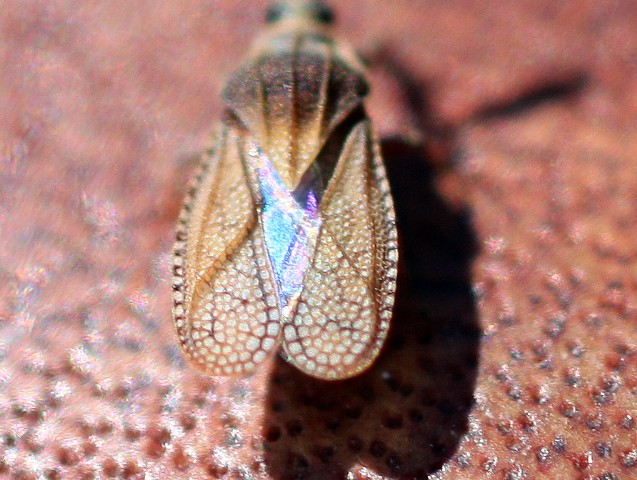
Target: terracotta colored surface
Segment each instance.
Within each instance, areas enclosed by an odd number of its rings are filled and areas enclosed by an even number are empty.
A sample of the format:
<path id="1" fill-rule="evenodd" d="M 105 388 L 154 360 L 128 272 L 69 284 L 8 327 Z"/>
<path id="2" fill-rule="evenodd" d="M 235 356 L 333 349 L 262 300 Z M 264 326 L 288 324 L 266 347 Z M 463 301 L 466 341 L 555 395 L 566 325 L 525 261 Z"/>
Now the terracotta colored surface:
<path id="1" fill-rule="evenodd" d="M 397 204 L 403 251 L 403 266 L 393 331 L 380 360 L 365 375 L 347 382 L 321 383 L 304 376 L 277 358 L 253 378 L 229 380 L 201 377 L 182 362 L 170 324 L 170 252 L 176 215 L 194 157 L 209 141 L 209 131 L 222 108 L 218 97 L 225 75 L 238 65 L 262 18 L 263 2 L 198 1 L 70 2 L 13 0 L 4 6 L 0 23 L 0 437 L 0 478 L 423 478 L 428 474 L 441 479 L 505 478 L 637 479 L 637 104 L 637 3 L 626 0 L 484 2 L 479 0 L 338 2 L 339 31 L 362 50 L 384 50 L 373 68 L 369 109 L 379 128 Z M 426 148 L 401 140 L 417 126 L 429 132 Z"/>

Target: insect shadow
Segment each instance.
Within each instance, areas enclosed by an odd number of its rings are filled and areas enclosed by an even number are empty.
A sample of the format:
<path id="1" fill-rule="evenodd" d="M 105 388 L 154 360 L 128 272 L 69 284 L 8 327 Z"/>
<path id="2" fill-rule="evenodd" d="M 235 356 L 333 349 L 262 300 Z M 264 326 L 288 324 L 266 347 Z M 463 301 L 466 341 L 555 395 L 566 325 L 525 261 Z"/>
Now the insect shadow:
<path id="1" fill-rule="evenodd" d="M 271 477 L 285 479 L 302 478 L 321 479 L 344 478 L 354 463 L 391 477 L 413 476 L 423 478 L 439 469 L 454 453 L 462 436 L 467 432 L 468 415 L 472 405 L 477 370 L 480 335 L 470 277 L 476 242 L 468 213 L 453 208 L 435 190 L 437 174 L 425 149 L 398 138 L 384 138 L 381 143 L 396 208 L 401 254 L 397 295 L 392 324 L 386 344 L 374 365 L 360 376 L 344 381 L 328 382 L 315 379 L 290 366 L 280 358 L 276 361 L 271 378 L 264 426 L 265 462 Z M 400 72 L 399 80 L 405 85 L 407 100 L 419 122 L 426 126 L 424 89 Z M 451 133 L 440 131 L 452 141 Z"/>

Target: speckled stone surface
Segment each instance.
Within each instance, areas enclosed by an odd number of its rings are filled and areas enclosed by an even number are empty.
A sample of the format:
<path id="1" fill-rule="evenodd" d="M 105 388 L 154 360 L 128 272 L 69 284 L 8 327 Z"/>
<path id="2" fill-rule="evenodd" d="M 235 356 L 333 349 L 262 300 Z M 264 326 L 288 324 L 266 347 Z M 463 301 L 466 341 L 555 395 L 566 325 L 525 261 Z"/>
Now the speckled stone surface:
<path id="1" fill-rule="evenodd" d="M 239 379 L 205 378 L 186 365 L 179 352 L 170 317 L 170 255 L 177 212 L 197 154 L 210 143 L 209 131 L 223 109 L 218 96 L 227 74 L 238 65 L 261 23 L 265 2 L 197 1 L 7 1 L 0 19 L 0 418 L 0 477 L 22 479 L 149 478 L 343 478 L 536 479 L 637 479 L 637 4 L 628 0 L 519 1 L 506 3 L 461 0 L 337 2 L 338 32 L 364 51 L 383 51 L 372 64 L 369 109 L 379 131 L 397 207 L 402 256 L 396 311 L 388 342 L 375 366 L 358 378 L 334 384 L 312 380 L 275 357 L 253 377 Z M 423 128 L 426 145 L 404 139 Z"/>

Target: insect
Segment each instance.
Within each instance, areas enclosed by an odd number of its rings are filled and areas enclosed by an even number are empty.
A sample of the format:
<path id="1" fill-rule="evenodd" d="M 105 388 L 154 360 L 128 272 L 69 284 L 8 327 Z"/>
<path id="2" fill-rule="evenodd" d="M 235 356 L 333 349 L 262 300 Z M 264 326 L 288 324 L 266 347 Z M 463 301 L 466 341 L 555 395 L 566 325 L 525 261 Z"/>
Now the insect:
<path id="1" fill-rule="evenodd" d="M 318 0 L 274 3 L 267 12 L 268 29 L 256 42 L 246 64 L 231 76 L 222 94 L 226 109 L 212 151 L 204 158 L 199 176 L 187 195 L 179 219 L 174 256 L 174 322 L 182 349 L 193 365 L 212 375 L 241 375 L 249 373 L 282 345 L 283 357 L 305 373 L 321 379 L 332 380 L 348 378 L 365 370 L 379 354 L 390 324 L 396 284 L 398 249 L 393 203 L 378 144 L 362 103 L 368 88 L 360 61 L 349 47 L 334 40 L 330 33 L 332 11 Z"/>

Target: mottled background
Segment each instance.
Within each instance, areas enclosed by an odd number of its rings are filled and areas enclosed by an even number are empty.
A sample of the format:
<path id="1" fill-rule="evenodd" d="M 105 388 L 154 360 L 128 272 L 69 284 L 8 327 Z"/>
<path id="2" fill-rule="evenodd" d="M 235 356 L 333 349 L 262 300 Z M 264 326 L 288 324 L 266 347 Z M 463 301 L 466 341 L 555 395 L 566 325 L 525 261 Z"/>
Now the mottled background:
<path id="1" fill-rule="evenodd" d="M 6 0 L 0 18 L 0 477 L 21 479 L 158 478 L 346 478 L 534 479 L 637 479 L 637 2 L 626 0 L 521 0 L 517 1 L 447 0 L 338 1 L 338 32 L 371 56 L 372 93 L 368 106 L 380 133 L 397 206 L 402 247 L 402 264 L 396 314 L 389 341 L 376 365 L 359 379 L 329 384 L 306 377 L 276 358 L 251 379 L 205 378 L 183 364 L 170 323 L 170 252 L 180 200 L 197 155 L 210 141 L 209 131 L 223 109 L 218 96 L 227 74 L 240 63 L 261 22 L 265 2 L 205 0 L 153 1 Z"/>

